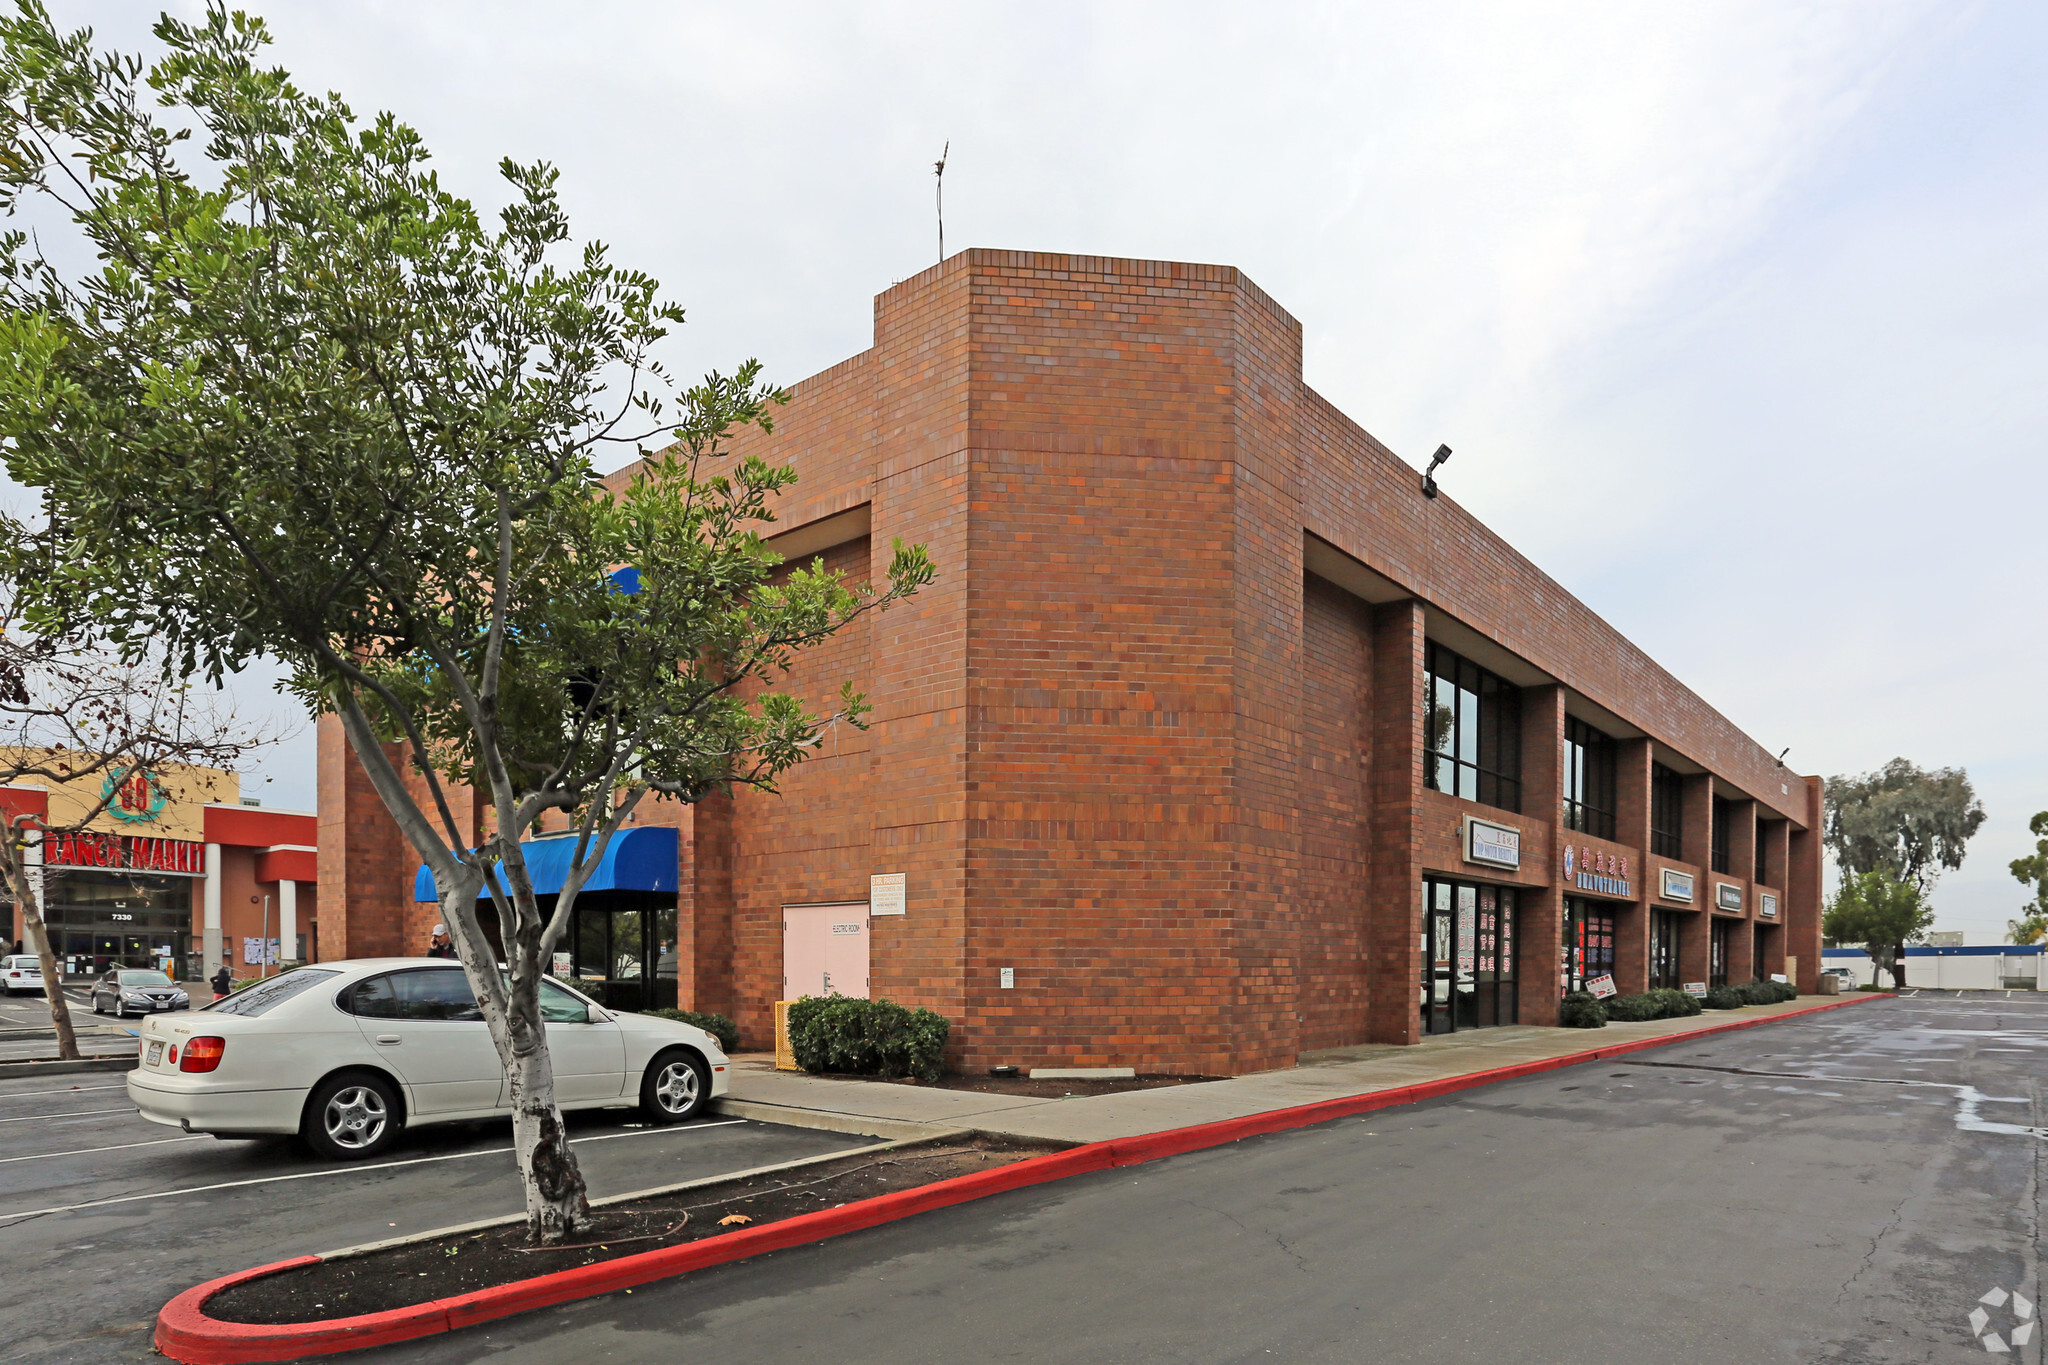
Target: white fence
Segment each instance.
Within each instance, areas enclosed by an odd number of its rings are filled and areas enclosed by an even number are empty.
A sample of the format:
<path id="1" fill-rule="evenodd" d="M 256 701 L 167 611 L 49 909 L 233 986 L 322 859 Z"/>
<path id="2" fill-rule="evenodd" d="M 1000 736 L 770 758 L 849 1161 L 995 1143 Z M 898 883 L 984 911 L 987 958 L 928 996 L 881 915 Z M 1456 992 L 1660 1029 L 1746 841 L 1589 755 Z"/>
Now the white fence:
<path id="1" fill-rule="evenodd" d="M 1968 990 L 2038 989 L 2041 955 L 1973 954 L 1969 955 L 1909 955 L 1906 961 L 1907 988 Z M 1875 978 L 1870 957 L 1859 950 L 1853 956 L 1826 954 L 1822 960 L 1823 970 L 1847 967 L 1856 985 L 1871 984 Z M 1882 978 L 1889 984 L 1889 971 Z"/>

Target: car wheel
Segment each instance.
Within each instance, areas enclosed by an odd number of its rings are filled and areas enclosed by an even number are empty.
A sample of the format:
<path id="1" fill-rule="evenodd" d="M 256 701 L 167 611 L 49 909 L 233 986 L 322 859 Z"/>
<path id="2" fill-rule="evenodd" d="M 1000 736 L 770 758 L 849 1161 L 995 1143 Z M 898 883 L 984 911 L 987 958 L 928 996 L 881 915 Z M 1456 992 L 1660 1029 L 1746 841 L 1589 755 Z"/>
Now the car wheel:
<path id="1" fill-rule="evenodd" d="M 705 1063 L 692 1052 L 673 1049 L 656 1057 L 645 1072 L 640 1093 L 640 1112 L 651 1122 L 665 1124 L 681 1122 L 700 1114 L 710 1099 L 710 1076 Z"/>
<path id="2" fill-rule="evenodd" d="M 301 1135 L 317 1155 L 333 1160 L 359 1160 L 379 1155 L 391 1145 L 402 1125 L 400 1101 L 395 1086 L 380 1076 L 358 1073 L 328 1078 L 313 1090 L 302 1122 Z"/>
<path id="3" fill-rule="evenodd" d="M 94 993 L 91 997 L 92 1012 L 96 1015 L 104 1014 L 98 994 Z"/>

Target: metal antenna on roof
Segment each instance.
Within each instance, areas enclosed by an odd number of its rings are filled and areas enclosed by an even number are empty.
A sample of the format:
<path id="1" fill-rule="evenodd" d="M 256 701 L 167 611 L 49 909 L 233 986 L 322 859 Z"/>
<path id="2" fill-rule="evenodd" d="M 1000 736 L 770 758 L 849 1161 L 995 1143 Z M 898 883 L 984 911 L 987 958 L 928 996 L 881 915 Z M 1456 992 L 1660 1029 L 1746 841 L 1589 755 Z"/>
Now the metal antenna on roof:
<path id="1" fill-rule="evenodd" d="M 939 260 L 943 261 L 945 257 L 944 246 L 943 213 L 943 176 L 950 150 L 950 139 L 944 144 L 941 157 L 935 164 L 936 196 L 938 227 Z"/>

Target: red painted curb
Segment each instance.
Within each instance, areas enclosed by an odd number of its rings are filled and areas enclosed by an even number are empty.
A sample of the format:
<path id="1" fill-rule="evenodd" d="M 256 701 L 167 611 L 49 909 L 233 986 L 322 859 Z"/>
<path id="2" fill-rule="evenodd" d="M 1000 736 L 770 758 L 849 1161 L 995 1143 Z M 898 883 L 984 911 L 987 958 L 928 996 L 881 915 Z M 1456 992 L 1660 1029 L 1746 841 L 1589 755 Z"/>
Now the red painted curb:
<path id="1" fill-rule="evenodd" d="M 1733 1020 L 1680 1034 L 1655 1037 L 1413 1085 L 1280 1109 L 1228 1120 L 1094 1143 L 713 1238 L 523 1280 L 402 1309 L 306 1324 L 258 1325 L 215 1321 L 203 1311 L 207 1301 L 230 1287 L 319 1261 L 306 1256 L 245 1270 L 194 1287 L 175 1297 L 159 1314 L 154 1341 L 160 1352 L 187 1365 L 256 1365 L 389 1344 L 632 1287 L 696 1270 L 896 1221 L 919 1213 L 1088 1172 L 1133 1164 L 1400 1105 L 1688 1040 L 1836 1009 L 1892 993 L 1865 994 L 1775 1015 Z"/>

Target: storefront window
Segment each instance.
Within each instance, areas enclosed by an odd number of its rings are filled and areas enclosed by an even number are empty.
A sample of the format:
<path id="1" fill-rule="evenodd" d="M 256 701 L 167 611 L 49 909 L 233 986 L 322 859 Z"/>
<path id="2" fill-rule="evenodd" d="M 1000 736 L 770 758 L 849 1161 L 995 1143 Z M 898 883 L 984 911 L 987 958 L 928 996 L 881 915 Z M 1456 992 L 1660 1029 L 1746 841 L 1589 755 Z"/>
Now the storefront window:
<path id="1" fill-rule="evenodd" d="M 1651 922 L 1649 977 L 1650 988 L 1680 988 L 1679 941 L 1682 919 L 1675 911 L 1653 910 Z"/>
<path id="2" fill-rule="evenodd" d="M 44 876 L 44 916 L 61 969 L 67 976 L 93 976 L 119 968 L 158 969 L 179 980 L 195 975 L 191 953 L 192 900 L 195 878 L 142 873 L 50 870 Z"/>
<path id="3" fill-rule="evenodd" d="M 1586 980 L 1614 971 L 1616 924 L 1614 915 L 1582 897 L 1564 897 L 1564 928 L 1565 967 L 1563 989 L 1567 993 L 1586 989 Z"/>
<path id="4" fill-rule="evenodd" d="M 1441 1033 L 1517 1022 L 1515 890 L 1433 879 L 1425 880 L 1426 905 L 1421 1003 L 1425 1033 Z"/>
<path id="5" fill-rule="evenodd" d="M 1433 641 L 1426 653 L 1424 781 L 1432 789 L 1511 811 L 1520 811 L 1520 755 L 1519 692 L 1515 687 Z"/>
<path id="6" fill-rule="evenodd" d="M 1717 921 L 1710 924 L 1709 987 L 1724 986 L 1728 984 L 1728 936 L 1731 922 Z"/>
<path id="7" fill-rule="evenodd" d="M 1608 736 L 1575 718 L 1566 717 L 1563 756 L 1563 815 L 1565 827 L 1600 838 L 1614 839 L 1616 824 L 1616 756 L 1614 743 Z"/>

